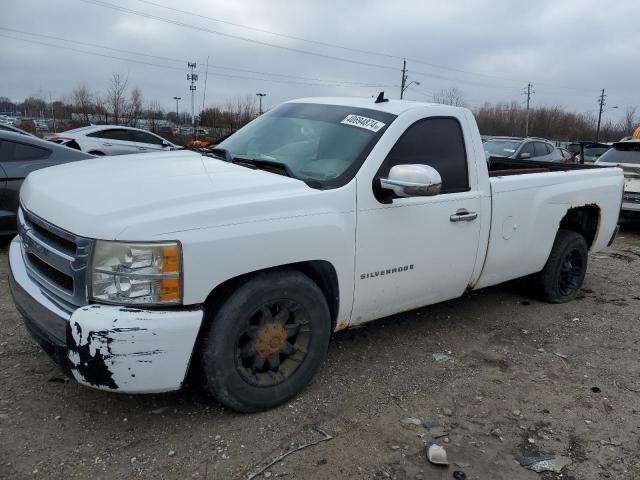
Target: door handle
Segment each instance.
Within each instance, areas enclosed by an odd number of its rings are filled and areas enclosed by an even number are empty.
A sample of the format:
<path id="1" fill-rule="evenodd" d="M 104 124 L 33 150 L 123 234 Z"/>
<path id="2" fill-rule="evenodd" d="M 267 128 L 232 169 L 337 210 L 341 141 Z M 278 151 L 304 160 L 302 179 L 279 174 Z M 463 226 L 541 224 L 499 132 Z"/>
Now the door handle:
<path id="1" fill-rule="evenodd" d="M 112 146 L 112 144 L 110 143 L 104 143 L 101 145 L 106 146 Z"/>
<path id="2" fill-rule="evenodd" d="M 145 147 L 137 147 L 138 150 L 147 150 L 147 148 Z"/>
<path id="3" fill-rule="evenodd" d="M 471 221 L 475 220 L 478 216 L 477 212 L 469 212 L 465 209 L 458 209 L 456 213 L 450 216 L 450 221 L 452 222 Z"/>

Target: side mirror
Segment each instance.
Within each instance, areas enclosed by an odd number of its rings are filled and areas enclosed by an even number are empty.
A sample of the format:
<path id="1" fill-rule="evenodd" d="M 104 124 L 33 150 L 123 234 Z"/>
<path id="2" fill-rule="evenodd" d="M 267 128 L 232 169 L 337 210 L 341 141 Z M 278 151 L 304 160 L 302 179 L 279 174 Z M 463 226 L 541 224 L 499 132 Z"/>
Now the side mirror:
<path id="1" fill-rule="evenodd" d="M 167 141 L 166 140 L 162 142 L 162 146 L 165 148 L 171 147 L 171 144 Z"/>
<path id="2" fill-rule="evenodd" d="M 519 156 L 520 159 L 527 159 L 531 158 L 531 153 L 525 152 L 526 153 L 521 153 Z"/>
<path id="3" fill-rule="evenodd" d="M 431 196 L 439 194 L 441 190 L 442 180 L 440 175 L 437 170 L 430 166 L 419 164 L 411 164 L 407 165 L 397 165 L 391 168 L 387 179 L 380 179 L 380 185 L 384 189 L 393 191 L 398 197 Z"/>

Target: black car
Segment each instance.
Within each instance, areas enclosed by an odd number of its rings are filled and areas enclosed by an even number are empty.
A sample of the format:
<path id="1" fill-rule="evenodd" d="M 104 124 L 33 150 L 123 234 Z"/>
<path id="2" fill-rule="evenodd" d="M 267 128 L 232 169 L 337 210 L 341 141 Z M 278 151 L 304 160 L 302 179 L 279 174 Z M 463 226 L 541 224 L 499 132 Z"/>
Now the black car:
<path id="1" fill-rule="evenodd" d="M 16 233 L 16 218 L 19 201 L 19 191 L 23 181 L 30 172 L 43 168 L 78 160 L 93 158 L 93 155 L 49 142 L 36 137 L 8 131 L 0 130 L 0 236 Z"/>

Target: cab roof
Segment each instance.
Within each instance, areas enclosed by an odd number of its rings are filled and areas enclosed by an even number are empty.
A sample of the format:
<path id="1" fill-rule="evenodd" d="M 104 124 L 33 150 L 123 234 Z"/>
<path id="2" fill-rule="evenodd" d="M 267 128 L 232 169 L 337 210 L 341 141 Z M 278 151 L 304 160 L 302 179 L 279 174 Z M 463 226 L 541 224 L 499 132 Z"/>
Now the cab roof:
<path id="1" fill-rule="evenodd" d="M 398 115 L 408 110 L 418 107 L 444 107 L 458 110 L 463 107 L 456 107 L 433 103 L 414 101 L 389 99 L 385 102 L 375 103 L 375 97 L 311 97 L 291 100 L 285 103 L 307 103 L 344 106 L 374 110 Z"/>

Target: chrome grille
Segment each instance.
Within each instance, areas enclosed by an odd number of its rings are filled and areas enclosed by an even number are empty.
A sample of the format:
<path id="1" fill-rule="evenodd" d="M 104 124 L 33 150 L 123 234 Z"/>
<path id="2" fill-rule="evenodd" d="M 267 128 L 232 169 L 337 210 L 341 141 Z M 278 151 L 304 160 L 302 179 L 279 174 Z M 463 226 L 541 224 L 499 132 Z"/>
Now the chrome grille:
<path id="1" fill-rule="evenodd" d="M 22 252 L 29 276 L 37 283 L 48 297 L 66 310 L 72 310 L 76 307 L 86 305 L 87 301 L 86 272 L 92 245 L 92 240 L 77 236 L 51 224 L 22 208 L 18 211 L 18 227 L 22 245 Z"/>

